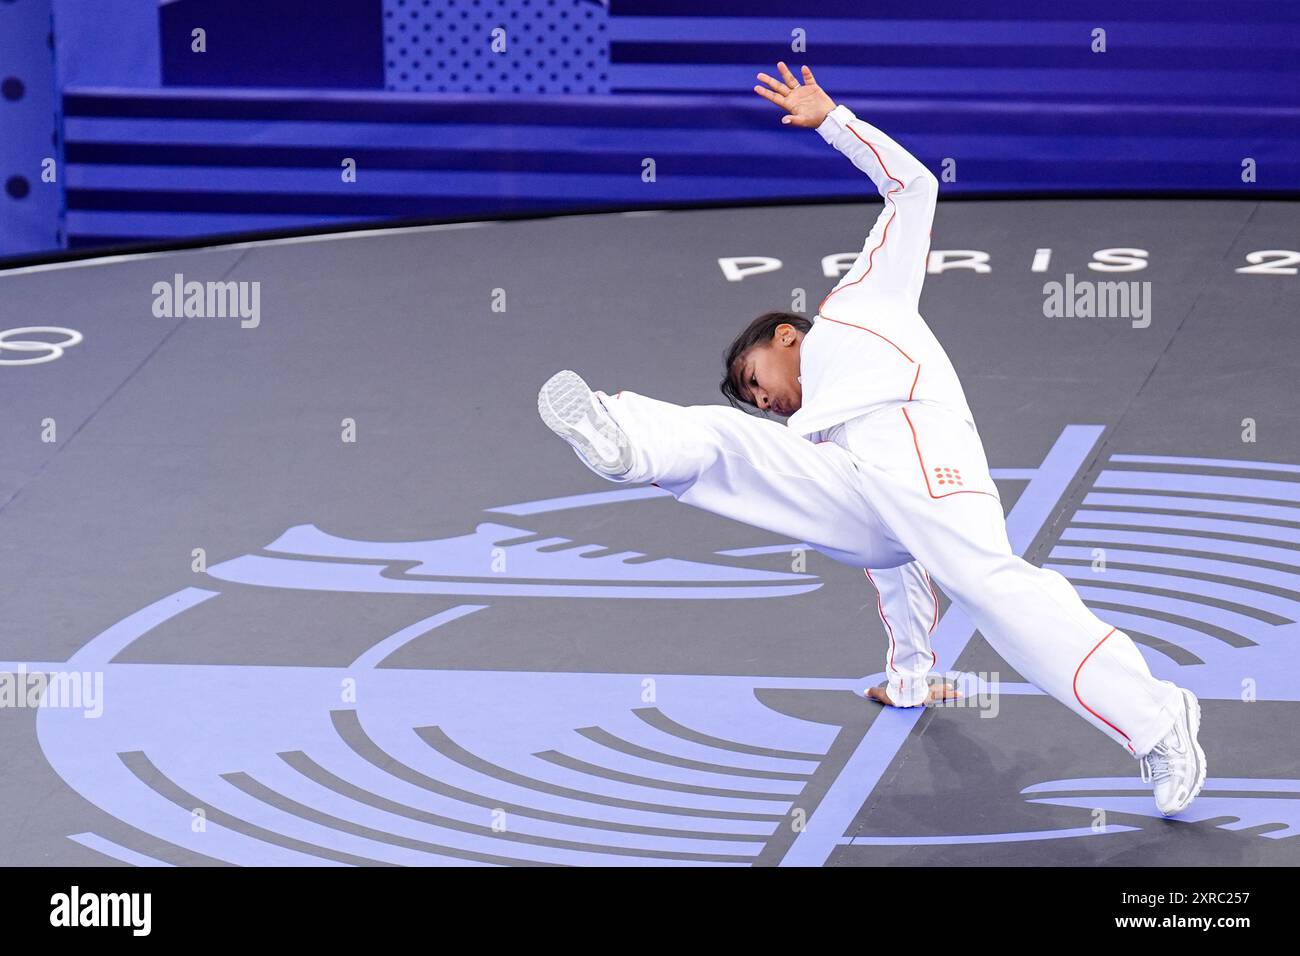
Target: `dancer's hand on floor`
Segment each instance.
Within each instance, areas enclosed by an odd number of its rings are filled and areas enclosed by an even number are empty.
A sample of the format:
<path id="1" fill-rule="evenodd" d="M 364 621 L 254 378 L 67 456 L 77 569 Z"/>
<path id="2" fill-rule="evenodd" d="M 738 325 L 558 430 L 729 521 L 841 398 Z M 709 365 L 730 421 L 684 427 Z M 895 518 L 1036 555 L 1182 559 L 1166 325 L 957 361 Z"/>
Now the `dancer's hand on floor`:
<path id="1" fill-rule="evenodd" d="M 923 703 L 927 705 L 950 699 L 960 699 L 962 695 L 951 682 L 945 680 L 930 683 L 927 697 Z M 888 695 L 886 685 L 869 688 L 866 694 L 867 698 L 877 701 L 888 706 L 897 706 Z"/>
<path id="2" fill-rule="evenodd" d="M 806 65 L 802 67 L 803 83 L 799 82 L 784 62 L 779 62 L 777 67 L 783 79 L 777 79 L 765 73 L 759 73 L 758 78 L 770 88 L 754 86 L 755 92 L 786 110 L 789 115 L 782 117 L 782 123 L 808 128 L 818 128 L 836 104 L 817 83 L 811 71 Z"/>

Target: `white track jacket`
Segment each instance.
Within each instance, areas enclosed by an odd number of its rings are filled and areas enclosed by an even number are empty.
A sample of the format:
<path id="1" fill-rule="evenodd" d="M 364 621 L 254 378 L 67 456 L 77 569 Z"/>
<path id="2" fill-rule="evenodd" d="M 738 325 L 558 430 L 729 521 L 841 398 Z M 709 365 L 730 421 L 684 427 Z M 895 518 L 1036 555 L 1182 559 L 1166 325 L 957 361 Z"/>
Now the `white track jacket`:
<path id="1" fill-rule="evenodd" d="M 938 186 L 935 176 L 887 134 L 859 119 L 845 105 L 837 105 L 816 131 L 874 181 L 885 203 L 853 266 L 821 303 L 800 348 L 802 405 L 786 422 L 800 436 L 818 439 L 822 430 L 862 415 L 916 400 L 941 405 L 973 423 L 973 417 L 952 364 L 917 309 L 926 268 Z"/>

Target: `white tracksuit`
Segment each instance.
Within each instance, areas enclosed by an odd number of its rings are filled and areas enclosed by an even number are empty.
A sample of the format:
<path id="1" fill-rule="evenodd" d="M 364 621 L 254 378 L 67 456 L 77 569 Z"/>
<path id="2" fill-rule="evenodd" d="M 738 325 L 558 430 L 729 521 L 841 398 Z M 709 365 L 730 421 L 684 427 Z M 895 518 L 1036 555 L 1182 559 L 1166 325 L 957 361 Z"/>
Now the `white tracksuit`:
<path id="1" fill-rule="evenodd" d="M 898 144 L 840 104 L 817 131 L 877 184 L 885 204 L 855 263 L 822 303 L 799 349 L 803 404 L 785 426 L 724 405 L 679 406 L 624 390 L 605 403 L 633 446 L 634 467 L 622 482 L 652 481 L 685 503 L 809 544 L 836 560 L 865 569 L 877 589 L 888 640 L 885 671 L 891 698 L 901 706 L 915 706 L 927 695 L 926 677 L 936 660 L 928 638 L 938 613 L 929 575 L 966 611 L 995 650 L 1018 672 L 1139 757 L 1169 731 L 1182 706 L 1177 686 L 1154 678 L 1132 639 L 1096 618 L 1060 574 L 1031 565 L 1012 552 L 1001 505 L 964 392 L 946 354 L 917 310 L 937 192 L 936 178 Z"/>

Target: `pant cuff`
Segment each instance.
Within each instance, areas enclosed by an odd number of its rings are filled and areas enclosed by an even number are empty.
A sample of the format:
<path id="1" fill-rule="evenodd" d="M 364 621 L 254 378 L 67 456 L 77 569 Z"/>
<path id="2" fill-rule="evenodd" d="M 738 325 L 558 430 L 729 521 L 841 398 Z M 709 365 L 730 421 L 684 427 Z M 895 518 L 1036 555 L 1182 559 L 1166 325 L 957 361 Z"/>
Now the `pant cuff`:
<path id="1" fill-rule="evenodd" d="M 1135 757 L 1140 757 L 1148 753 L 1163 737 L 1167 735 L 1181 716 L 1181 690 L 1174 688 L 1177 695 L 1173 700 L 1162 705 L 1157 716 L 1152 719 L 1147 726 L 1132 735 L 1129 744 Z"/>
<path id="2" fill-rule="evenodd" d="M 886 691 L 896 707 L 915 707 L 923 704 L 929 693 L 928 675 L 894 675 L 887 680 Z"/>

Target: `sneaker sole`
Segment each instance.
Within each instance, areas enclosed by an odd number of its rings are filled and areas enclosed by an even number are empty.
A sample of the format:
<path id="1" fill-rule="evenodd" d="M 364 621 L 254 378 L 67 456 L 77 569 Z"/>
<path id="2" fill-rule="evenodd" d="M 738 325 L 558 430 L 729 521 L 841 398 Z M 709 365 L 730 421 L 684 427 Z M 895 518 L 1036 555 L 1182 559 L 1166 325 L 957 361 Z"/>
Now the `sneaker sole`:
<path id="1" fill-rule="evenodd" d="M 620 441 L 621 433 L 616 424 L 603 422 L 596 416 L 593 404 L 596 400 L 589 386 L 576 372 L 565 369 L 552 376 L 541 388 L 538 395 L 538 411 L 543 421 L 551 430 L 577 448 L 587 462 L 604 474 L 619 475 L 627 472 L 631 464 L 629 449 Z M 587 434 L 580 427 L 584 422 L 604 437 L 622 453 L 618 460 L 610 462 L 601 455 Z"/>
<path id="2" fill-rule="evenodd" d="M 1194 758 L 1196 762 L 1196 780 L 1187 799 L 1175 809 L 1162 811 L 1162 815 L 1169 816 L 1181 812 L 1187 808 L 1204 787 L 1207 771 L 1207 761 L 1203 750 L 1199 743 L 1198 737 L 1201 720 L 1201 710 L 1198 699 L 1191 691 L 1180 689 L 1188 710 L 1188 720 Z"/>

